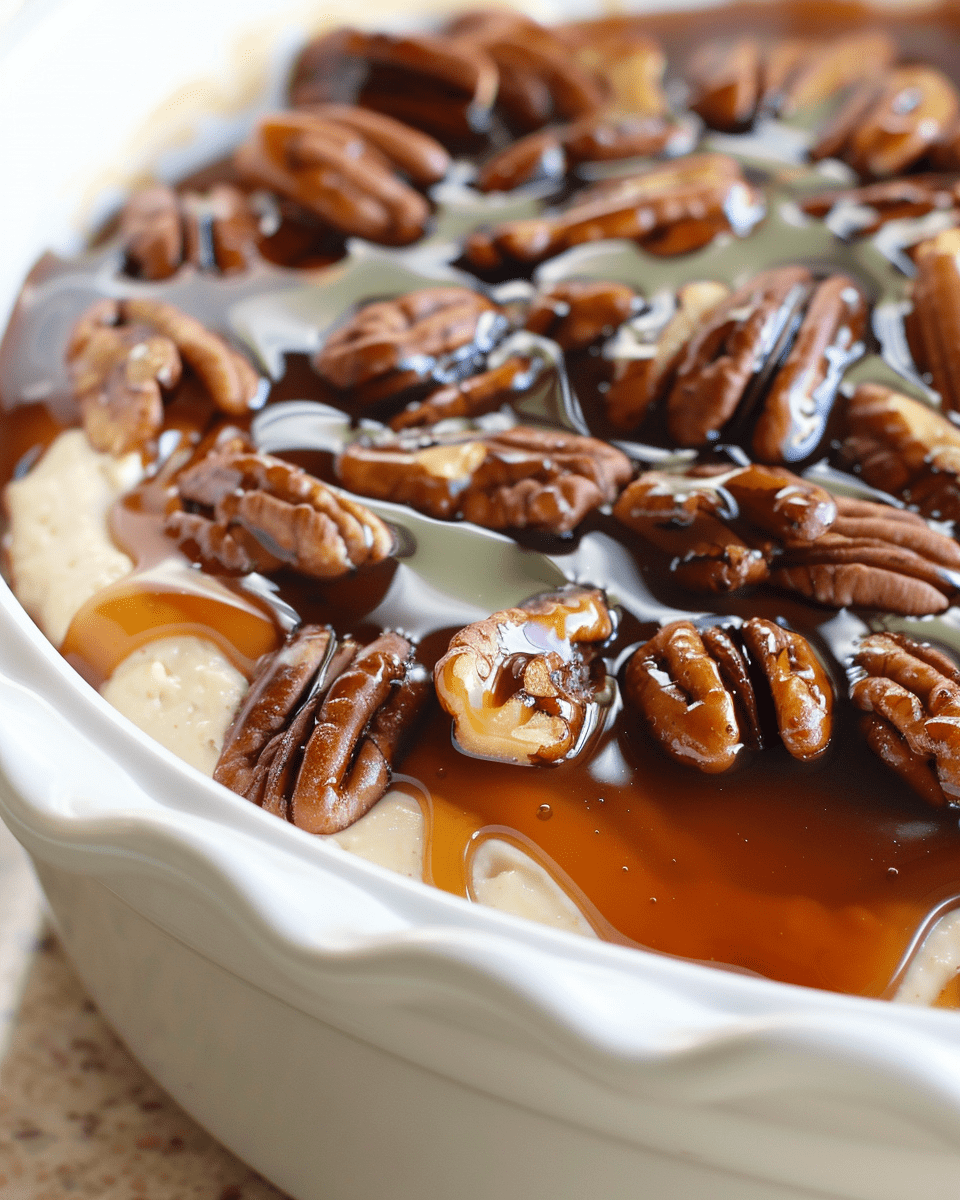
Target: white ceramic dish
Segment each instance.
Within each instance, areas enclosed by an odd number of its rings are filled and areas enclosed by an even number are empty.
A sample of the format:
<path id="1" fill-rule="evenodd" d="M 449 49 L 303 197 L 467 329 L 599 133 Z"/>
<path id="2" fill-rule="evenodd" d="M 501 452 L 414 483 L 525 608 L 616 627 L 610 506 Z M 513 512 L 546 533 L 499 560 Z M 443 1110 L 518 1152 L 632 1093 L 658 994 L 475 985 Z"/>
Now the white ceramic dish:
<path id="1" fill-rule="evenodd" d="M 765 1200 L 824 1196 L 869 1200 L 953 1196 L 960 1186 L 960 1021 L 955 1013 L 911 1009 L 766 982 L 551 931 L 461 901 L 389 874 L 277 821 L 177 762 L 115 713 L 73 673 L 0 584 L 0 811 L 33 858 L 67 947 L 96 1002 L 146 1067 L 212 1133 L 298 1200 L 484 1200 L 654 1197 Z M 230 140 L 236 112 L 304 29 L 296 14 L 282 21 L 270 0 L 169 0 L 161 9 L 117 0 L 33 0 L 8 27 L 0 52 L 0 160 L 8 166 L 0 219 L 6 237 L 0 272 L 0 306 L 9 307 L 30 264 L 51 242 L 68 242 L 108 186 L 125 182 L 177 135 L 182 145 Z"/>

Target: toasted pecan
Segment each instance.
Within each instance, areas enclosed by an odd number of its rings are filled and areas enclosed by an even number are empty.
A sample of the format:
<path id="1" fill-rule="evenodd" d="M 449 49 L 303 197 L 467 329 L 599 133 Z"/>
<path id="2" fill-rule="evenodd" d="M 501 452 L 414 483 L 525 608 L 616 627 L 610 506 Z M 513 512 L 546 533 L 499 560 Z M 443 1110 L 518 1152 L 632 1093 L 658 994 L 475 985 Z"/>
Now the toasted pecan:
<path id="1" fill-rule="evenodd" d="M 234 163 L 242 179 L 255 186 L 265 187 L 291 200 L 339 232 L 390 245 L 406 245 L 422 236 L 431 210 L 426 198 L 402 179 L 397 169 L 414 156 L 414 143 L 423 136 L 411 130 L 408 136 L 410 155 L 390 158 L 393 142 L 403 143 L 403 127 L 396 121 L 393 139 L 371 133 L 363 120 L 345 123 L 333 116 L 307 111 L 275 113 L 260 120 L 250 138 L 235 152 Z"/>
<path id="2" fill-rule="evenodd" d="M 698 447 L 713 442 L 733 419 L 757 412 L 751 437 L 754 457 L 766 463 L 796 462 L 810 455 L 821 441 L 842 376 L 849 365 L 862 353 L 868 306 L 858 286 L 845 275 L 834 275 L 816 284 L 805 267 L 789 266 L 763 271 L 711 309 L 680 353 L 666 403 L 669 435 L 681 446 Z"/>
<path id="3" fill-rule="evenodd" d="M 764 270 L 715 307 L 685 347 L 666 403 L 669 434 L 679 446 L 698 447 L 716 438 L 725 424 L 733 417 L 747 390 L 774 358 L 795 314 L 808 298 L 812 275 L 805 267 L 793 266 Z"/>
<path id="4" fill-rule="evenodd" d="M 507 320 L 498 306 L 477 292 L 461 287 L 434 287 L 410 292 L 391 300 L 379 301 L 365 305 L 329 335 L 313 363 L 320 376 L 339 389 L 367 388 L 353 399 L 383 398 L 424 382 L 444 383 L 463 375 L 470 360 L 484 357 L 507 328 Z"/>
<path id="5" fill-rule="evenodd" d="M 807 303 L 803 317 L 786 358 L 779 368 L 765 397 L 751 437 L 754 456 L 763 462 L 796 462 L 808 456 L 820 442 L 843 373 L 862 351 L 868 308 L 862 293 L 853 281 L 844 275 L 833 275 L 816 285 Z"/>
<path id="6" fill-rule="evenodd" d="M 245 194 L 231 185 L 217 184 L 204 194 L 189 190 L 179 194 L 170 188 L 159 185 L 139 190 L 128 200 L 120 214 L 120 240 L 133 273 L 142 278 L 155 280 L 168 278 L 187 262 L 201 269 L 227 273 L 245 269 L 253 256 L 260 235 L 257 219 Z"/>
<path id="7" fill-rule="evenodd" d="M 254 453 L 238 442 L 216 448 L 177 476 L 176 487 L 181 507 L 167 515 L 165 529 L 189 552 L 215 569 L 238 574 L 289 567 L 305 575 L 322 579 L 337 578 L 363 566 L 374 565 L 393 553 L 395 542 L 392 532 L 374 513 L 353 499 L 330 488 L 298 468 L 268 454 Z"/>
<path id="8" fill-rule="evenodd" d="M 757 702 L 758 690 L 772 699 L 778 734 L 792 758 L 811 762 L 827 751 L 832 735 L 833 687 L 809 643 L 800 635 L 764 618 L 752 618 L 739 630 L 714 627 L 700 631 L 687 619 L 670 623 L 634 652 L 627 664 L 624 681 L 627 698 L 640 710 L 654 739 L 676 761 L 709 774 L 721 773 L 732 768 L 745 745 L 759 750 L 764 745 Z"/>
<path id="9" fill-rule="evenodd" d="M 960 804 L 960 671 L 953 660 L 937 649 L 899 634 L 882 633 L 865 637 L 853 660 L 865 674 L 851 687 L 851 698 L 867 715 L 864 727 L 869 746 L 916 791 L 932 804 Z"/>
<path id="10" fill-rule="evenodd" d="M 432 516 L 449 519 L 458 516 L 490 528 L 528 528 L 560 534 L 569 533 L 592 509 L 612 501 L 633 472 L 628 459 L 618 450 L 597 439 L 518 426 L 498 434 L 481 436 L 474 434 L 403 436 L 392 442 L 375 445 L 354 442 L 339 457 L 335 468 L 343 485 L 360 494 L 405 503 Z"/>
<path id="11" fill-rule="evenodd" d="M 955 541 L 931 528 L 919 515 L 876 502 L 837 497 L 837 519 L 823 535 L 810 543 L 787 542 L 771 573 L 771 582 L 833 607 L 855 606 L 909 615 L 926 615 L 946 610 L 960 585 L 960 548 Z"/>
<path id="12" fill-rule="evenodd" d="M 707 651 L 697 630 L 690 621 L 678 621 L 665 626 L 649 641 L 637 649 L 628 661 L 624 678 L 625 695 L 642 713 L 653 735 L 668 754 L 677 761 L 710 774 L 722 773 L 734 765 L 742 746 L 733 697 L 724 683 L 718 664 Z"/>
<path id="13" fill-rule="evenodd" d="M 919 244 L 915 252 L 917 272 L 913 285 L 913 314 L 909 330 L 913 335 L 911 346 L 921 371 L 929 372 L 933 386 L 940 394 L 944 408 L 960 412 L 960 229 L 948 229 Z"/>
<path id="14" fill-rule="evenodd" d="M 553 764 L 574 755 L 603 678 L 602 664 L 593 662 L 600 647 L 612 635 L 614 624 L 601 591 L 574 588 L 534 598 L 518 607 L 499 612 L 456 633 L 433 673 L 439 702 L 454 719 L 454 737 L 459 747 L 471 755 L 528 765 Z"/>
<path id="15" fill-rule="evenodd" d="M 655 166 L 644 172 L 598 185 L 582 193 L 568 208 L 558 214 L 508 222 L 472 233 L 465 243 L 466 258 L 479 270 L 501 269 L 508 265 L 537 263 L 579 244 L 603 238 L 625 238 L 635 240 L 652 253 L 667 255 L 684 253 L 709 243 L 722 231 L 744 236 L 762 216 L 761 196 L 744 178 L 735 160 L 720 154 L 699 154 Z"/>
<path id="16" fill-rule="evenodd" d="M 865 177 L 884 178 L 901 174 L 921 159 L 952 125 L 960 112 L 960 97 L 951 81 L 932 66 L 895 66 L 874 80 L 861 83 L 841 110 L 824 128 L 811 152 L 813 158 L 841 157 Z"/>
<path id="17" fill-rule="evenodd" d="M 844 436 L 842 451 L 845 461 L 856 467 L 868 484 L 898 496 L 929 517 L 960 520 L 960 429 L 929 405 L 878 384 L 861 384 L 844 404 Z"/>
<path id="18" fill-rule="evenodd" d="M 193 371 L 213 405 L 229 415 L 240 415 L 250 410 L 259 391 L 259 378 L 249 362 L 216 334 L 176 307 L 158 300 L 133 298 L 121 301 L 99 300 L 76 321 L 65 353 L 73 392 L 79 403 L 87 437 L 96 449 L 117 455 L 142 447 L 161 430 L 164 413 L 164 393 L 170 393 L 180 381 L 184 364 Z"/>
<path id="19" fill-rule="evenodd" d="M 388 787 L 392 762 L 427 696 L 427 673 L 413 661 L 411 644 L 395 633 L 386 633 L 363 649 L 349 639 L 339 642 L 329 627 L 300 626 L 283 646 L 263 663 L 227 734 L 213 778 L 252 801 L 311 833 L 331 834 L 349 826 L 372 807 Z"/>

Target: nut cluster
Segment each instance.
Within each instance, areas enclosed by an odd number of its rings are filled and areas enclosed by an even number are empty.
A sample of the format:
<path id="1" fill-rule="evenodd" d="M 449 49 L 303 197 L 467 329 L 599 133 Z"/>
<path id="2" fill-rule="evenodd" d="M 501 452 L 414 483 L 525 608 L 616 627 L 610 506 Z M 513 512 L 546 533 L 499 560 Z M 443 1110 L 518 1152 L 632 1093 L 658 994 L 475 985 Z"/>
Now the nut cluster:
<path id="1" fill-rule="evenodd" d="M 427 288 L 364 305 L 331 333 L 314 361 L 315 370 L 354 407 L 413 398 L 389 423 L 396 430 L 429 425 L 454 417 L 475 417 L 495 410 L 529 390 L 549 366 L 545 358 L 531 347 L 521 348 L 491 364 L 490 355 L 509 332 L 520 329 L 553 340 L 563 351 L 582 351 L 609 335 L 641 305 L 633 288 L 617 283 L 571 280 L 542 288 L 523 311 L 510 313 L 478 292 L 458 287 Z"/>
<path id="2" fill-rule="evenodd" d="M 710 307 L 701 307 L 703 291 L 687 302 L 688 316 L 682 309 L 662 330 L 666 343 L 664 359 L 672 352 L 676 331 L 697 324 L 679 353 L 666 362 L 653 381 L 664 392 L 667 429 L 676 446 L 703 447 L 717 440 L 726 427 L 744 414 L 756 412 L 749 441 L 755 459 L 767 463 L 797 462 L 809 456 L 821 440 L 843 372 L 862 353 L 867 309 L 862 293 L 850 278 L 837 273 L 817 282 L 805 267 L 782 267 L 764 271 Z M 629 407 L 643 412 L 651 392 L 649 377 L 640 380 L 641 400 Z M 621 381 L 614 398 L 622 407 L 627 386 Z"/>
<path id="3" fill-rule="evenodd" d="M 309 43 L 290 76 L 290 109 L 263 117 L 209 191 L 152 186 L 133 195 L 118 219 L 128 278 L 75 323 L 65 359 L 90 444 L 113 455 L 139 449 L 149 459 L 175 393 L 204 416 L 161 469 L 162 531 L 202 569 L 221 576 L 291 572 L 326 582 L 372 567 L 399 552 L 395 533 L 353 494 L 405 504 L 434 518 L 566 538 L 587 521 L 604 536 L 615 523 L 657 548 L 667 565 L 654 582 L 719 596 L 764 585 L 823 606 L 921 618 L 946 611 L 960 595 L 960 546 L 926 518 L 960 521 L 960 250 L 960 171 L 960 92 L 936 67 L 905 62 L 890 36 L 870 30 L 822 38 L 741 36 L 704 42 L 685 65 L 688 112 L 678 113 L 683 87 L 664 90 L 665 53 L 629 16 L 546 26 L 518 13 L 480 10 L 459 15 L 433 35 L 337 29 Z M 154 297 L 192 282 L 230 296 L 256 294 L 255 280 L 211 280 L 255 265 L 278 229 L 314 251 L 274 261 L 304 265 L 358 237 L 396 250 L 366 250 L 402 266 L 430 227 L 434 201 L 468 179 L 478 195 L 537 184 L 523 196 L 485 202 L 540 214 L 475 228 L 454 249 L 431 243 L 453 283 L 367 299 L 342 317 L 312 360 L 322 395 L 350 415 L 380 416 L 392 426 L 345 443 L 332 468 L 346 492 L 256 448 L 246 431 L 262 385 L 248 360 L 188 314 Z M 215 777 L 256 804 L 312 833 L 334 833 L 358 819 L 382 796 L 431 686 L 408 637 L 386 630 L 353 639 L 320 624 L 301 624 L 261 666 L 228 733 Z M 629 655 L 622 677 L 628 711 L 674 761 L 712 775 L 777 744 L 801 764 L 819 761 L 831 745 L 836 699 L 829 674 L 809 641 L 778 617 L 670 620 Z M 584 751 L 614 689 L 600 655 L 617 631 L 604 591 L 574 586 L 501 611 L 456 633 L 434 671 L 434 688 L 464 754 L 528 766 L 559 765 Z M 802 209 L 851 241 L 903 218 L 928 217 L 896 245 L 916 263 L 903 327 L 917 373 L 941 398 L 941 411 L 877 382 L 843 386 L 849 368 L 884 338 L 860 245 L 746 275 L 727 247 L 766 219 L 773 234 L 790 218 L 791 172 L 715 151 L 674 156 L 706 126 L 731 133 L 820 104 L 831 106 L 808 157 L 844 159 L 861 184 L 797 197 Z M 850 696 L 872 750 L 932 804 L 960 803 L 960 669 L 947 654 L 896 633 L 865 636 L 853 657 Z M 567 277 L 595 257 L 589 243 L 624 238 L 659 259 L 706 253 L 674 268 L 670 287 L 645 297 L 627 283 Z M 823 450 L 899 504 L 837 496 L 792 472 Z M 646 447 L 582 435 L 600 425 L 696 454 L 695 467 L 637 471 L 628 455 L 661 465 Z M 556 383 L 569 430 L 517 423 L 506 406 L 523 398 L 536 413 Z M 605 375 L 579 405 L 579 378 Z M 450 166 L 464 152 L 472 157 L 468 176 Z M 738 466 L 717 465 L 727 441 Z"/>
<path id="4" fill-rule="evenodd" d="M 666 62 L 657 43 L 631 26 L 589 23 L 553 30 L 519 14 L 493 10 L 468 13 L 455 19 L 439 34 L 390 36 L 345 29 L 318 38 L 306 47 L 295 65 L 290 86 L 291 103 L 298 106 L 332 102 L 351 103 L 393 115 L 452 144 L 472 139 L 500 122 L 515 135 L 530 133 L 549 125 L 590 127 L 590 121 L 612 114 L 632 113 L 646 119 L 661 117 L 667 107 L 660 85 Z"/>

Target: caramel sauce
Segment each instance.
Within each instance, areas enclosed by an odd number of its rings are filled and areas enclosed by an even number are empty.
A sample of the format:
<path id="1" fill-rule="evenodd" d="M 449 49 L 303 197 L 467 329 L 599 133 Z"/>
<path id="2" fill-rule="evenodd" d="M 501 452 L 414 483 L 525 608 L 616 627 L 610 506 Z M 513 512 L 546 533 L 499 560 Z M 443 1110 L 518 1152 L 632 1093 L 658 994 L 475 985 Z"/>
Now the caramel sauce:
<path id="1" fill-rule="evenodd" d="M 99 688 L 127 656 L 141 646 L 159 638 L 194 635 L 211 639 L 242 674 L 251 679 L 258 658 L 277 648 L 281 640 L 276 623 L 268 613 L 224 588 L 217 589 L 196 571 L 182 571 L 167 579 L 137 574 L 97 593 L 75 616 L 61 646 L 61 652 L 92 685 Z"/>
<path id="2" fill-rule="evenodd" d="M 833 748 L 813 765 L 798 764 L 775 742 L 725 776 L 701 776 L 670 761 L 644 733 L 635 714 L 615 703 L 584 753 L 556 767 L 521 767 L 469 758 L 453 746 L 448 717 L 434 705 L 398 768 L 397 785 L 422 801 L 427 820 L 426 879 L 447 892 L 468 894 L 467 859 L 482 837 L 497 835 L 537 848 L 543 862 L 587 901 L 587 915 L 601 935 L 790 982 L 873 996 L 889 995 L 908 948 L 930 914 L 960 897 L 960 820 L 957 810 L 926 806 L 864 747 L 849 706 L 841 702 Z M 402 604 L 391 607 L 399 570 L 395 562 L 331 586 L 278 575 L 276 598 L 254 594 L 237 581 L 208 577 L 187 562 L 161 532 L 168 496 L 162 467 L 113 512 L 112 535 L 137 563 L 135 573 L 97 595 L 74 617 L 62 653 L 97 687 L 132 650 L 158 637 L 190 633 L 211 638 L 244 675 L 282 639 L 284 603 L 302 618 L 369 641 L 383 626 L 417 631 L 420 659 L 432 666 L 454 632 L 432 596 L 401 588 Z M 109 241 L 73 263 L 46 256 L 31 275 L 0 351 L 0 482 L 31 463 L 62 427 L 77 421 L 64 379 L 63 350 L 72 323 L 97 295 L 147 289 L 222 329 L 236 304 L 257 301 L 255 320 L 287 320 L 287 297 L 310 280 L 269 263 L 227 280 L 185 269 L 165 285 L 136 285 L 119 274 L 119 251 Z M 546 547 L 578 582 L 608 588 L 623 605 L 622 620 L 608 653 L 611 672 L 660 622 L 715 604 L 719 615 L 782 617 L 816 643 L 842 697 L 850 648 L 868 622 L 764 591 L 715 600 L 684 593 L 670 582 L 665 563 L 607 518 L 596 517 L 576 541 Z M 879 23 L 876 13 L 854 3 L 743 4 L 689 14 L 623 18 L 660 37 L 676 63 L 696 40 L 743 31 L 822 34 Z M 933 62 L 960 79 L 960 16 L 948 9 L 882 20 L 901 40 L 907 56 Z M 331 400 L 302 357 L 290 353 L 275 376 L 271 402 L 292 398 Z M 185 417 L 181 406 L 168 415 L 186 450 L 196 444 L 207 416 Z M 954 633 L 950 619 L 927 625 L 932 639 Z M 938 1003 L 960 1005 L 960 985 L 950 986 Z M 294 320 L 287 351 L 305 350 Z M 329 462 L 290 454 L 322 474 Z M 315 280 L 333 288 L 342 266 Z M 383 293 L 399 290 L 385 267 Z M 657 279 L 670 279 L 668 262 L 657 264 Z M 738 261 L 751 264 L 749 242 Z"/>

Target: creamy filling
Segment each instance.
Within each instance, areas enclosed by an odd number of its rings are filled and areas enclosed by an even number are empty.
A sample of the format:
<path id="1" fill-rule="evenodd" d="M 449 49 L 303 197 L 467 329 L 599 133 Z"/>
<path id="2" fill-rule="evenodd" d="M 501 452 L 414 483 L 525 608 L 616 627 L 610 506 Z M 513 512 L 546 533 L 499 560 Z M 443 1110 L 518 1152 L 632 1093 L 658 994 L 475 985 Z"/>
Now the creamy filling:
<path id="1" fill-rule="evenodd" d="M 547 869 L 518 847 L 504 839 L 490 838 L 484 841 L 472 857 L 470 871 L 470 892 L 475 901 L 501 911 L 524 917 L 550 927 L 593 937 L 597 936 L 589 922 L 570 897 L 551 876 Z"/>
<path id="2" fill-rule="evenodd" d="M 181 759 L 205 774 L 212 775 L 218 759 L 226 731 L 247 688 L 246 680 L 211 641 L 195 636 L 178 636 L 153 640 L 137 649 L 122 661 L 100 690 L 104 698 L 137 726 Z"/>
<path id="3" fill-rule="evenodd" d="M 133 561 L 114 544 L 108 532 L 107 519 L 112 503 L 142 480 L 143 470 L 139 455 L 133 453 L 117 458 L 92 450 L 83 431 L 75 428 L 59 435 L 28 474 L 8 484 L 5 495 L 9 519 L 8 552 L 14 590 L 24 607 L 54 645 L 60 645 L 75 614 L 95 593 L 131 573 Z"/>
<path id="4" fill-rule="evenodd" d="M 909 965 L 893 997 L 896 1002 L 917 1005 L 932 1005 L 960 971 L 960 912 L 952 911 L 940 918 L 924 939 Z"/>

